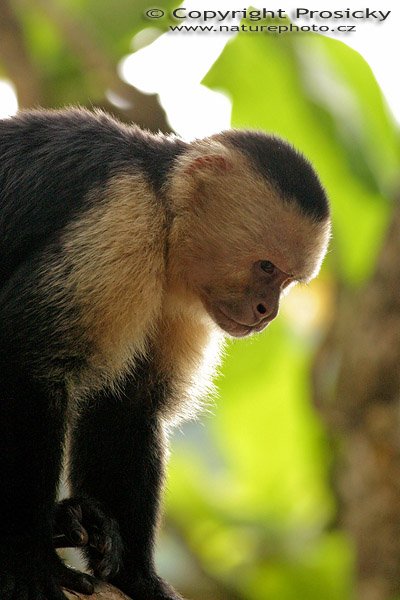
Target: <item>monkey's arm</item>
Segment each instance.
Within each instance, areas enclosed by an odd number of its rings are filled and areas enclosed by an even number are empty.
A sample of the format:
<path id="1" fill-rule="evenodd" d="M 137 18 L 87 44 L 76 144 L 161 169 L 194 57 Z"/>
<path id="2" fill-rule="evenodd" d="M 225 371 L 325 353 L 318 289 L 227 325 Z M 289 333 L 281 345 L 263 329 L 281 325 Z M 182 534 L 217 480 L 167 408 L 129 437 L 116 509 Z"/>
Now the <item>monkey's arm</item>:
<path id="1" fill-rule="evenodd" d="M 83 410 L 73 437 L 71 475 L 73 495 L 94 498 L 101 503 L 107 513 L 118 521 L 123 543 L 122 566 L 119 573 L 111 579 L 111 583 L 136 600 L 179 600 L 180 596 L 156 575 L 153 557 L 154 545 L 159 513 L 160 495 L 164 474 L 164 460 L 165 444 L 161 409 L 168 393 L 168 383 L 157 379 L 150 363 L 144 361 L 127 380 L 119 393 L 103 392 Z M 88 547 L 87 554 L 91 565 L 96 569 L 96 557 Z"/>
<path id="2" fill-rule="evenodd" d="M 41 325 L 39 310 L 32 319 L 31 310 L 36 304 L 34 294 L 35 271 L 37 267 L 34 256 L 31 261 L 20 267 L 0 291 L 0 520 L 0 596 L 2 600 L 29 599 L 64 600 L 60 586 L 89 593 L 94 589 L 89 577 L 70 570 L 61 562 L 53 550 L 52 529 L 52 517 L 61 461 L 67 403 L 66 391 L 60 381 L 50 381 L 36 376 L 34 363 L 44 347 L 49 346 L 47 351 L 51 353 L 51 340 L 44 335 L 37 339 L 36 334 Z M 31 347 L 35 344 L 36 356 Z"/>

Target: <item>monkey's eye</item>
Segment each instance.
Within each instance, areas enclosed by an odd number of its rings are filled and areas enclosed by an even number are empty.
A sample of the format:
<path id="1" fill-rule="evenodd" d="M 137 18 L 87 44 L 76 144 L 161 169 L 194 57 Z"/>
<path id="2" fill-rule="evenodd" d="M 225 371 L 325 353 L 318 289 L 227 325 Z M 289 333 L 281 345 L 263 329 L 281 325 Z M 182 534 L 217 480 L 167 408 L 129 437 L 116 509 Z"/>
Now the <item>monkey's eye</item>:
<path id="1" fill-rule="evenodd" d="M 264 261 L 260 261 L 260 266 L 263 271 L 268 274 L 272 274 L 275 270 L 276 268 L 274 264 L 272 262 L 263 260 Z"/>

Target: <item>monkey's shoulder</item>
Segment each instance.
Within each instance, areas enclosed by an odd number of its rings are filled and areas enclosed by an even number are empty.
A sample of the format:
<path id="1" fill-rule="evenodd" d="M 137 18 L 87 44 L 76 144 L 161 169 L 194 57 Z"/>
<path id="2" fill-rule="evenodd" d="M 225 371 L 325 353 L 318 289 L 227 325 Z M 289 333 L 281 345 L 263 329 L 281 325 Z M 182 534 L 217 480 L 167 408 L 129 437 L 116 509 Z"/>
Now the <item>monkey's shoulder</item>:
<path id="1" fill-rule="evenodd" d="M 154 186 L 158 188 L 162 185 L 165 174 L 175 157 L 186 149 L 187 144 L 175 137 L 168 137 L 161 134 L 156 135 L 144 130 L 133 124 L 124 124 L 103 111 L 98 110 L 93 112 L 82 108 L 72 108 L 63 110 L 43 110 L 23 111 L 11 119 L 0 120 L 0 183 L 1 189 L 16 182 L 15 187 L 22 190 L 30 189 L 42 192 L 49 186 L 49 192 L 59 192 L 53 199 L 63 198 L 68 191 L 72 201 L 72 192 L 80 191 L 80 195 L 92 187 L 101 184 L 116 172 L 132 168 L 136 171 L 143 171 Z"/>
<path id="2" fill-rule="evenodd" d="M 116 205 L 114 218 L 110 219 L 109 231 L 118 220 L 124 193 L 128 192 L 130 202 L 135 203 L 138 197 L 146 197 L 148 205 L 157 201 L 163 211 L 163 197 L 161 192 L 169 166 L 180 149 L 179 140 L 167 140 L 160 136 L 154 136 L 134 126 L 126 126 L 103 112 L 94 113 L 81 109 L 70 109 L 62 111 L 29 111 L 18 114 L 15 118 L 0 121 L 0 254 L 2 258 L 0 269 L 0 283 L 4 282 L 20 263 L 37 251 L 56 241 L 71 222 L 88 222 L 87 213 L 97 204 L 94 209 L 100 218 L 105 204 L 101 201 L 108 193 Z M 120 220 L 120 229 L 124 230 L 124 222 Z"/>

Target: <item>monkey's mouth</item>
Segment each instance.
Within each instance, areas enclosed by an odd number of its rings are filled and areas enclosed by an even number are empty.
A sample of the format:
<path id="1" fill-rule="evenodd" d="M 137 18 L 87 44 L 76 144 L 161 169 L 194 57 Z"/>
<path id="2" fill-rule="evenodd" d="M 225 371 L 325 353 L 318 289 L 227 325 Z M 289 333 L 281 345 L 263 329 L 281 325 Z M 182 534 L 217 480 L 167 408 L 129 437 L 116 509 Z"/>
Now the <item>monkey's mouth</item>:
<path id="1" fill-rule="evenodd" d="M 248 336 L 254 333 L 257 333 L 263 330 L 268 324 L 267 320 L 261 322 L 255 325 L 247 325 L 239 322 L 229 316 L 218 306 L 212 306 L 210 313 L 214 320 L 220 328 L 231 336 L 239 338 Z"/>

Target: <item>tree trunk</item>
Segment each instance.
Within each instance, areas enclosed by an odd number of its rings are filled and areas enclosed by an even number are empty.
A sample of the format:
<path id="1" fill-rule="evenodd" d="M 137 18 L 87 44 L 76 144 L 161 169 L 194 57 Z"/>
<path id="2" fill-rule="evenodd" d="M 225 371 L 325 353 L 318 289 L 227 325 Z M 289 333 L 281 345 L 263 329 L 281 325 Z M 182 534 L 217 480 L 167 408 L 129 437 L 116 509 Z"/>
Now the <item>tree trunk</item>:
<path id="1" fill-rule="evenodd" d="M 338 514 L 339 524 L 348 531 L 355 545 L 357 560 L 357 599 L 362 600 L 392 600 L 395 595 L 400 593 L 400 203 L 397 204 L 374 274 L 363 290 L 355 295 L 344 297 L 341 301 L 329 335 L 316 360 L 314 374 L 314 385 L 316 402 L 337 450 L 333 481 L 339 504 Z"/>

